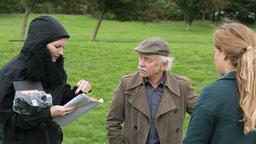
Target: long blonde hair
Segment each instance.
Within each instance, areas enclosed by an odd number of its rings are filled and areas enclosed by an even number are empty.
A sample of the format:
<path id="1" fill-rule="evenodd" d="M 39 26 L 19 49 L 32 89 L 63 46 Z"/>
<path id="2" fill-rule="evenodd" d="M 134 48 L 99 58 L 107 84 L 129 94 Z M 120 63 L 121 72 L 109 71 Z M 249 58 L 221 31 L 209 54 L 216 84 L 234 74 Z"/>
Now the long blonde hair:
<path id="1" fill-rule="evenodd" d="M 236 77 L 239 90 L 240 94 L 240 106 L 243 112 L 243 120 L 244 126 L 243 130 L 244 134 L 248 134 L 251 132 L 256 131 L 256 37 L 252 30 L 245 26 L 239 23 L 233 22 L 231 23 L 226 23 L 222 25 L 219 29 L 215 31 L 214 36 L 214 41 L 215 47 L 219 49 L 225 53 L 230 60 L 232 64 L 237 70 Z"/>

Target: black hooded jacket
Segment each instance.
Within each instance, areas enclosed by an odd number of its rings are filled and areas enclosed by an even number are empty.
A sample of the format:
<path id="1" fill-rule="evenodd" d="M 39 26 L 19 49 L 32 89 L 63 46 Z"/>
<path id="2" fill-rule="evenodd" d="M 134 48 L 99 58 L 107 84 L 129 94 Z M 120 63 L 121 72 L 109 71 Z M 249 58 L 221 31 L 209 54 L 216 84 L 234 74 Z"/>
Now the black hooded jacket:
<path id="1" fill-rule="evenodd" d="M 51 55 L 45 45 L 61 38 L 69 38 L 68 34 L 62 26 L 54 19 L 48 16 L 42 16 L 44 17 L 39 17 L 33 20 L 30 25 L 27 38 L 21 51 L 17 56 L 3 67 L 0 72 L 0 143 L 9 144 L 14 144 L 18 143 L 25 144 L 57 144 L 62 142 L 62 132 L 60 127 L 55 123 L 52 120 L 49 108 L 43 110 L 39 113 L 31 116 L 21 115 L 14 112 L 13 113 L 12 106 L 15 93 L 13 85 L 13 81 L 31 80 L 32 81 L 41 81 L 45 91 L 53 96 L 53 105 L 62 105 L 74 97 L 74 93 L 75 89 L 71 90 L 70 85 L 66 83 L 67 76 L 63 67 L 63 57 L 59 57 L 55 63 L 51 61 Z"/>

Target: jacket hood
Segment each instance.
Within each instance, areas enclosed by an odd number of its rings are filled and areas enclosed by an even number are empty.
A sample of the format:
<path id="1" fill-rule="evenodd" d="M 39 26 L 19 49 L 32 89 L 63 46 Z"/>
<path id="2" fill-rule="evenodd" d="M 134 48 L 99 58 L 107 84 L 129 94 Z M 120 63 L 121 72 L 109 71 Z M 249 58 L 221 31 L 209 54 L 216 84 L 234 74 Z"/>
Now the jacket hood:
<path id="1" fill-rule="evenodd" d="M 46 48 L 46 44 L 57 40 L 63 38 L 69 38 L 70 36 L 61 24 L 53 18 L 49 16 L 40 16 L 42 17 L 35 18 L 30 24 L 26 40 L 22 49 L 21 52 L 22 53 L 27 56 L 31 56 L 31 55 L 35 49 L 41 49 Z"/>

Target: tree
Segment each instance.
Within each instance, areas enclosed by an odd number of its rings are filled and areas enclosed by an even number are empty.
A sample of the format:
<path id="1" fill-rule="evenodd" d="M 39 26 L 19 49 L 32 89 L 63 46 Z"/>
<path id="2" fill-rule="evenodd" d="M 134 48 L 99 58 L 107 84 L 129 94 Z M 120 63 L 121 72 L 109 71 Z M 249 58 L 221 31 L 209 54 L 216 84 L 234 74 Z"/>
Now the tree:
<path id="1" fill-rule="evenodd" d="M 200 13 L 201 11 L 202 17 L 203 22 L 206 18 L 206 15 L 212 12 L 214 8 L 213 1 L 214 0 L 200 0 L 198 3 Z"/>
<path id="2" fill-rule="evenodd" d="M 250 24 L 255 23 L 256 19 L 256 9 L 255 4 L 256 6 L 256 1 L 254 0 L 230 0 L 230 2 L 228 6 L 225 10 L 226 14 L 226 17 L 235 19 L 240 21 L 241 22 L 248 24 Z"/>
<path id="3" fill-rule="evenodd" d="M 213 21 L 218 20 L 221 15 L 224 15 L 224 13 L 223 13 L 230 3 L 230 0 L 213 0 L 214 9 L 213 10 L 213 15 L 212 19 Z"/>
<path id="4" fill-rule="evenodd" d="M 121 21 L 132 20 L 134 20 L 135 17 L 138 17 L 142 15 L 142 10 L 146 7 L 147 3 L 145 3 L 149 0 L 88 0 L 88 4 L 91 9 L 93 9 L 93 11 L 100 11 L 100 12 L 96 26 L 96 27 L 92 36 L 91 40 L 94 41 L 96 40 L 96 37 L 99 30 L 100 26 L 105 14 L 108 12 L 115 14 L 116 18 Z"/>
<path id="5" fill-rule="evenodd" d="M 20 40 L 25 40 L 26 29 L 27 27 L 28 19 L 29 15 L 31 12 L 34 6 L 37 4 L 45 2 L 50 2 L 55 3 L 62 2 L 59 0 L 22 0 L 21 3 L 25 10 L 24 12 L 23 19 L 22 27 L 21 31 Z"/>
<path id="6" fill-rule="evenodd" d="M 200 0 L 175 0 L 175 1 L 179 8 L 183 11 L 185 23 L 186 23 L 187 27 L 186 29 L 189 30 L 191 29 L 191 26 L 194 19 L 200 12 L 199 9 L 199 4 Z"/>
<path id="7" fill-rule="evenodd" d="M 101 23 L 105 14 L 109 8 L 107 7 L 109 7 L 108 2 L 107 0 L 91 0 L 91 1 L 89 0 L 91 6 L 94 6 L 95 9 L 99 8 L 97 9 L 101 10 L 101 12 L 98 19 L 95 29 L 92 36 L 91 41 L 95 41 L 96 39 L 97 34 L 99 30 Z"/>
<path id="8" fill-rule="evenodd" d="M 22 29 L 21 30 L 20 40 L 25 40 L 25 35 L 28 21 L 28 17 L 31 12 L 31 10 L 36 1 L 30 0 L 23 0 L 21 1 L 23 8 L 24 6 L 25 11 L 23 17 Z"/>
<path id="9" fill-rule="evenodd" d="M 98 8 L 100 12 L 96 26 L 92 36 L 91 41 L 95 41 L 96 39 L 97 34 L 99 30 L 100 26 L 106 12 L 111 11 L 115 11 L 113 10 L 119 8 L 117 7 L 124 3 L 129 2 L 129 0 L 119 1 L 121 0 L 89 0 L 91 6 L 93 6 L 97 9 Z"/>
<path id="10" fill-rule="evenodd" d="M 21 9 L 21 3 L 19 1 L 15 0 L 0 0 L 0 13 L 8 13 L 19 12 Z"/>
<path id="11" fill-rule="evenodd" d="M 223 9 L 227 8 L 228 4 L 229 6 L 230 0 L 213 0 L 213 4 L 215 8 L 218 8 Z"/>

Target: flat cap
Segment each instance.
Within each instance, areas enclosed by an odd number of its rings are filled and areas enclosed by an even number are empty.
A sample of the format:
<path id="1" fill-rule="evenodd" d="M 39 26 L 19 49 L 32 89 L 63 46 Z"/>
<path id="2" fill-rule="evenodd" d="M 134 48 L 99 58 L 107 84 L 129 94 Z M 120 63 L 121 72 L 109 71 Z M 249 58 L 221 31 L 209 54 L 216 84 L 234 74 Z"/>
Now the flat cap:
<path id="1" fill-rule="evenodd" d="M 156 54 L 164 56 L 168 56 L 169 54 L 169 46 L 168 42 L 159 37 L 150 37 L 152 38 L 148 38 L 143 41 L 134 49 L 136 52 L 148 54 Z"/>

